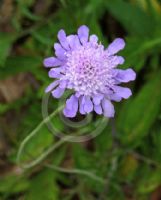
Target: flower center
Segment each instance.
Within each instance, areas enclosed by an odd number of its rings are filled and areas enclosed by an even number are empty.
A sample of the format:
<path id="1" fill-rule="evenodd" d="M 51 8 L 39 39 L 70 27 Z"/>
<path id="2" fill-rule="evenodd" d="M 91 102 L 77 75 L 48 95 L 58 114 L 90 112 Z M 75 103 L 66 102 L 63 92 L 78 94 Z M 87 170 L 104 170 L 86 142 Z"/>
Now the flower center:
<path id="1" fill-rule="evenodd" d="M 74 50 L 67 54 L 67 68 L 66 73 L 65 75 L 73 89 L 77 91 L 81 94 L 88 95 L 90 96 L 99 92 L 103 92 L 105 91 L 109 81 L 111 80 L 111 71 L 109 67 L 108 66 L 108 59 L 106 55 L 105 57 L 105 52 L 102 45 L 95 45 L 95 47 L 94 47 L 89 43 L 87 43 L 86 46 L 82 46 L 75 50 Z"/>

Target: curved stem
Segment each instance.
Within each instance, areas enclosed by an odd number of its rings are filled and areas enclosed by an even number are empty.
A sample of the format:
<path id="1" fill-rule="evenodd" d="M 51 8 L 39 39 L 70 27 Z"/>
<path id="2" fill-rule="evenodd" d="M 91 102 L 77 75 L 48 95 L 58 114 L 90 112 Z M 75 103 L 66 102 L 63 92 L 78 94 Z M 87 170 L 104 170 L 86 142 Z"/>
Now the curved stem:
<path id="1" fill-rule="evenodd" d="M 84 175 L 90 177 L 90 178 L 99 182 L 103 184 L 105 183 L 105 180 L 102 178 L 101 178 L 94 174 L 88 171 L 80 169 L 67 169 L 53 165 L 49 164 L 45 164 L 45 166 L 51 169 L 53 169 L 57 171 L 65 173 L 74 174 Z"/>
<path id="2" fill-rule="evenodd" d="M 18 151 L 17 158 L 17 162 L 21 167 L 25 169 L 29 169 L 29 168 L 33 167 L 38 164 L 43 160 L 52 152 L 68 140 L 76 136 L 68 136 L 64 137 L 64 139 L 59 141 L 56 143 L 42 154 L 35 160 L 31 162 L 28 164 L 21 164 L 20 161 L 21 155 L 27 142 L 40 130 L 45 123 L 46 123 L 60 111 L 63 107 L 61 107 L 59 108 L 46 118 L 27 136 L 22 142 Z M 103 184 L 105 183 L 105 180 L 92 173 L 85 170 L 77 169 L 67 169 L 53 165 L 47 164 L 43 165 L 49 168 L 60 172 L 67 173 L 71 173 L 83 175 L 87 176 L 92 179 L 97 181 Z"/>
<path id="3" fill-rule="evenodd" d="M 25 165 L 22 165 L 20 162 L 21 155 L 27 142 L 34 136 L 35 136 L 38 131 L 42 128 L 42 126 L 50 120 L 50 118 L 54 117 L 62 108 L 61 106 L 60 108 L 59 108 L 46 118 L 28 135 L 22 142 L 18 151 L 17 156 L 17 163 L 24 168 L 29 168 L 34 166 L 39 163 L 48 155 L 54 150 L 60 146 L 61 144 L 65 142 L 65 140 L 62 140 L 57 143 L 42 154 L 40 157 L 29 164 Z"/>

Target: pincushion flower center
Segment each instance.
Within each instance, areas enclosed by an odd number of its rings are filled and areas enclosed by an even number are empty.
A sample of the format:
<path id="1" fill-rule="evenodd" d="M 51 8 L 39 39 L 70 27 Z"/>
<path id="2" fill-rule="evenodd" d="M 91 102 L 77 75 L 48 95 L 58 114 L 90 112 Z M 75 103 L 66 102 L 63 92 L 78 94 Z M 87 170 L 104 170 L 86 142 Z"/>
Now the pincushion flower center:
<path id="1" fill-rule="evenodd" d="M 100 48 L 96 48 L 90 47 L 88 45 L 85 47 L 80 47 L 80 48 L 73 51 L 69 54 L 67 54 L 67 66 L 68 70 L 66 74 L 66 75 L 76 91 L 78 91 L 83 94 L 84 93 L 87 95 L 91 95 L 93 94 L 101 87 L 103 79 L 102 80 L 104 71 L 102 68 L 103 67 L 102 62 L 102 51 Z"/>

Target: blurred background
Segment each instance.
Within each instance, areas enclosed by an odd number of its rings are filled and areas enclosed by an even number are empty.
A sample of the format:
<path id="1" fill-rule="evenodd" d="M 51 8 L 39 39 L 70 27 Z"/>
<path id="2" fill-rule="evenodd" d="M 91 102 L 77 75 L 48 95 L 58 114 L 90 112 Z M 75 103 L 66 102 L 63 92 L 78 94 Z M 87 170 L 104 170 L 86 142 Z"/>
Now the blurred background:
<path id="1" fill-rule="evenodd" d="M 161 200 L 161 67 L 161 2 L 156 0 L 32 0 L 0 0 L 0 200 Z M 115 103 L 116 113 L 115 119 L 110 121 L 100 135 L 92 140 L 80 143 L 74 143 L 68 142 L 64 143 L 35 166 L 24 170 L 16 160 L 18 150 L 23 139 L 42 121 L 41 104 L 45 88 L 51 81 L 48 77 L 47 72 L 42 63 L 44 57 L 53 56 L 53 45 L 57 38 L 57 32 L 62 28 L 66 30 L 67 34 L 74 33 L 81 24 L 85 24 L 90 27 L 90 32 L 98 35 L 102 43 L 106 45 L 118 36 L 126 39 L 127 47 L 120 53 L 125 57 L 126 61 L 122 68 L 132 67 L 137 73 L 137 80 L 127 85 L 133 90 L 133 95 L 129 100 L 125 100 L 119 103 Z M 28 163 L 37 158 L 59 141 L 44 125 L 26 144 L 22 152 L 20 162 Z M 90 122 L 85 126 L 78 129 L 67 126 L 61 119 L 59 115 L 53 117 L 53 125 L 66 134 L 76 133 L 80 131 L 84 134 L 90 134 L 101 118 L 92 114 Z M 48 107 L 50 114 L 59 107 L 58 101 L 51 97 Z M 72 171 L 65 173 L 64 169 L 73 169 L 75 168 L 81 171 Z M 74 122 L 81 120 L 79 115 Z"/>

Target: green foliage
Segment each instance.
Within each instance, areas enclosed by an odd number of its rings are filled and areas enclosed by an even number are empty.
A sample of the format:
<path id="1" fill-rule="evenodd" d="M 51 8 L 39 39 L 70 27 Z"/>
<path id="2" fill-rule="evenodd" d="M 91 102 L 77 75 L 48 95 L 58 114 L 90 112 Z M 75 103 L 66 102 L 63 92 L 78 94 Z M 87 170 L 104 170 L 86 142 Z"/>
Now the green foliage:
<path id="1" fill-rule="evenodd" d="M 161 179 L 161 170 L 159 169 L 154 170 L 146 169 L 145 168 L 145 172 L 143 176 L 139 182 L 137 188 L 137 193 L 142 194 L 146 194 L 151 192 L 155 190 L 155 188 L 156 188 L 160 185 Z"/>
<path id="2" fill-rule="evenodd" d="M 49 170 L 44 170 L 44 171 L 39 173 L 38 175 L 33 178 L 30 186 L 29 191 L 27 195 L 26 200 L 37 200 L 35 199 L 44 200 L 57 200 L 58 198 L 59 191 L 57 185 L 55 181 L 55 176 L 53 172 Z"/>
<path id="3" fill-rule="evenodd" d="M 29 187 L 29 180 L 28 180 L 24 177 L 13 175 L 12 176 L 8 176 L 0 179 L 0 193 L 5 193 L 5 191 L 7 196 L 7 193 L 17 193 L 26 191 Z"/>
<path id="4" fill-rule="evenodd" d="M 9 54 L 9 52 L 11 48 L 11 47 L 14 37 L 13 35 L 8 34 L 1 32 L 0 33 L 0 67 L 2 67 L 5 63 L 6 59 Z"/>
<path id="5" fill-rule="evenodd" d="M 155 31 L 155 22 L 153 18 L 153 17 L 150 16 L 137 5 L 133 5 L 128 2 L 126 2 L 122 0 L 111 0 L 107 1 L 107 7 L 108 9 L 117 20 L 125 27 L 126 31 L 130 33 L 131 34 L 141 36 L 146 36 L 146 37 L 152 34 L 152 31 Z"/>
<path id="6" fill-rule="evenodd" d="M 161 93 L 158 92 L 159 89 L 161 84 L 161 73 L 159 70 L 158 73 L 153 75 L 151 79 L 148 80 L 150 81 L 146 84 L 144 86 L 134 98 L 126 104 L 125 105 L 120 112 L 120 114 L 118 120 L 118 129 L 120 133 L 120 138 L 123 143 L 130 143 L 130 146 L 133 142 L 135 144 L 140 142 L 141 139 L 147 134 L 148 134 L 148 131 L 156 119 L 159 113 L 161 104 Z"/>

